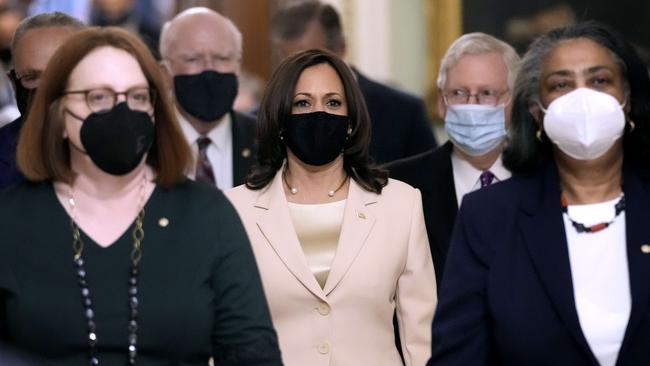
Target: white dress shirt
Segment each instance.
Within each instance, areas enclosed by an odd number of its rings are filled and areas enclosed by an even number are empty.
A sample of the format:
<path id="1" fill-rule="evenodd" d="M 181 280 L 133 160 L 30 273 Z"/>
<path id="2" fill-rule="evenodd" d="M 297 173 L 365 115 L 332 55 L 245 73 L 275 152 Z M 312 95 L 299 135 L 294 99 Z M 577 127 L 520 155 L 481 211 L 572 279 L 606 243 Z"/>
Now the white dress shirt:
<path id="1" fill-rule="evenodd" d="M 463 159 L 454 151 L 452 151 L 451 158 L 454 182 L 458 206 L 460 206 L 463 196 L 468 193 L 478 189 L 481 187 L 480 180 L 480 175 L 484 172 L 472 166 L 468 161 Z M 501 155 L 498 158 L 488 170 L 495 176 L 492 184 L 511 178 L 511 173 L 503 165 Z"/>
<path id="2" fill-rule="evenodd" d="M 210 138 L 211 142 L 207 149 L 207 155 L 212 167 L 217 185 L 218 189 L 225 190 L 233 187 L 233 153 L 231 119 L 230 113 L 226 113 L 216 126 L 205 136 Z M 187 120 L 177 111 L 177 117 L 184 134 L 193 151 L 194 163 L 192 170 L 188 175 L 189 178 L 194 179 L 196 170 L 196 163 L 198 156 L 198 148 L 197 139 L 201 136 Z"/>
<path id="3" fill-rule="evenodd" d="M 572 276 L 575 304 L 582 331 L 591 349 L 601 366 L 615 366 L 626 329 L 631 309 L 631 295 L 626 245 L 625 214 L 623 211 L 610 226 L 596 233 L 578 233 L 567 217 L 563 214 Z M 615 215 L 615 205 L 621 197 L 602 203 L 568 206 L 568 215 L 575 221 L 589 226 L 603 222 L 609 222 Z"/>

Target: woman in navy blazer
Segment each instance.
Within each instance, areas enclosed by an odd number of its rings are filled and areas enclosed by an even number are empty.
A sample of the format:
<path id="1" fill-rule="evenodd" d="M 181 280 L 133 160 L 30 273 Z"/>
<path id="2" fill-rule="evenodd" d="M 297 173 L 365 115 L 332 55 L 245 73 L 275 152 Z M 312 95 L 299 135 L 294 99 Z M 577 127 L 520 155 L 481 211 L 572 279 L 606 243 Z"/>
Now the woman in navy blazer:
<path id="1" fill-rule="evenodd" d="M 511 180 L 467 195 L 460 209 L 439 295 L 439 305 L 433 322 L 432 357 L 427 365 L 526 365 L 617 366 L 650 364 L 650 232 L 647 219 L 650 215 L 650 86 L 647 70 L 631 47 L 616 33 L 596 23 L 582 23 L 552 31 L 534 42 L 525 56 L 516 83 L 509 145 L 504 154 L 504 163 L 515 175 Z"/>

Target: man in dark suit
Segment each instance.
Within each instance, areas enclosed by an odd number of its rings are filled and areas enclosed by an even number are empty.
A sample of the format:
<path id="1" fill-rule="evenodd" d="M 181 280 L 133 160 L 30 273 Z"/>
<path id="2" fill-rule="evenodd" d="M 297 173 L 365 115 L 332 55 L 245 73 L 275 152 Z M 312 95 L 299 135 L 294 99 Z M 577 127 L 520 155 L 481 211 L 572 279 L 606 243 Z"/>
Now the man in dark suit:
<path id="1" fill-rule="evenodd" d="M 242 35 L 233 22 L 214 11 L 206 8 L 199 7 L 185 10 L 164 25 L 161 33 L 160 42 L 161 65 L 168 80 L 168 85 L 172 88 L 180 124 L 189 144 L 196 153 L 196 166 L 190 177 L 216 186 L 223 190 L 242 184 L 250 166 L 254 164 L 256 155 L 255 136 L 255 120 L 250 116 L 232 110 L 238 87 L 237 76 L 241 69 L 242 47 Z"/>
<path id="2" fill-rule="evenodd" d="M 421 99 L 409 94 L 371 80 L 353 68 L 368 108 L 372 123 L 372 139 L 370 145 L 370 154 L 377 163 L 384 163 L 418 154 L 437 146 L 424 104 Z M 346 46 L 338 13 L 332 6 L 318 1 L 304 1 L 281 8 L 274 16 L 271 23 L 272 42 L 282 58 L 299 51 L 312 48 L 326 49 L 345 59 Z"/>
<path id="3" fill-rule="evenodd" d="M 13 83 L 18 108 L 21 114 L 19 118 L 0 129 L 0 189 L 6 188 L 25 179 L 16 167 L 16 148 L 19 134 L 31 100 L 38 86 L 41 74 L 52 56 L 61 44 L 75 31 L 85 26 L 78 20 L 60 12 L 43 13 L 27 18 L 20 22 L 14 33 L 11 44 L 11 48 L 13 68 L 9 71 L 8 76 Z"/>
<path id="4" fill-rule="evenodd" d="M 510 172 L 501 164 L 501 153 L 509 124 L 511 92 L 521 59 L 511 46 L 491 36 L 481 33 L 470 33 L 459 38 L 448 49 L 442 61 L 437 82 L 439 90 L 438 110 L 445 118 L 445 129 L 451 140 L 440 147 L 413 157 L 394 162 L 388 166 L 392 177 L 406 182 L 421 190 L 427 231 L 438 282 L 442 279 L 443 269 L 458 208 L 464 194 L 510 177 Z"/>

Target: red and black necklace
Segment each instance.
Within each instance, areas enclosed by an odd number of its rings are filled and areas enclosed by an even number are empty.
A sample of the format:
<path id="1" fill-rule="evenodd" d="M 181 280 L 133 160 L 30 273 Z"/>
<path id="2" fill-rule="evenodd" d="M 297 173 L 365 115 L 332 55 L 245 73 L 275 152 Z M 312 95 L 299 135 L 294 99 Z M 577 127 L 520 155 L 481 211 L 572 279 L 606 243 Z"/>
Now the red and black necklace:
<path id="1" fill-rule="evenodd" d="M 570 217 L 568 213 L 568 202 L 565 196 L 562 193 L 560 198 L 561 202 L 562 211 L 567 217 L 574 227 L 578 233 L 595 233 L 600 231 L 610 226 L 620 214 L 622 212 L 625 210 L 625 197 L 623 194 L 615 206 L 615 215 L 610 221 L 606 222 L 602 222 L 591 226 L 587 226 L 582 223 L 577 222 Z"/>

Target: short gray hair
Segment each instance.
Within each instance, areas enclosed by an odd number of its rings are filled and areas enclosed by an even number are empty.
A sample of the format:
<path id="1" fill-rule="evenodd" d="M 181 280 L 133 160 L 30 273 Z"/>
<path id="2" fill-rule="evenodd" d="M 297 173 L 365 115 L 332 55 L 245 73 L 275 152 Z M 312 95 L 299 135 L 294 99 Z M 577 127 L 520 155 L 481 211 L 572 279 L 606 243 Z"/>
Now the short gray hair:
<path id="1" fill-rule="evenodd" d="M 506 43 L 494 37 L 484 33 L 478 32 L 463 35 L 453 42 L 446 52 L 441 62 L 437 80 L 437 85 L 438 89 L 442 90 L 446 84 L 448 71 L 458 63 L 462 56 L 495 52 L 501 54 L 508 73 L 507 78 L 508 87 L 512 90 L 514 86 L 515 80 L 521 63 L 521 59 L 513 47 Z"/>
<path id="2" fill-rule="evenodd" d="M 68 27 L 74 29 L 81 29 L 85 27 L 84 23 L 77 19 L 71 16 L 61 12 L 56 11 L 54 12 L 50 12 L 42 13 L 23 19 L 18 25 L 13 35 L 10 46 L 13 54 L 17 46 L 17 45 L 27 32 L 34 29 L 48 27 Z"/>
<path id="3" fill-rule="evenodd" d="M 243 52 L 243 37 L 239 29 L 230 19 L 211 9 L 203 7 L 194 7 L 185 10 L 169 21 L 165 22 L 161 30 L 159 44 L 159 50 L 161 58 L 166 59 L 169 55 L 169 44 L 173 38 L 172 34 L 170 33 L 170 29 L 173 22 L 180 17 L 201 13 L 208 14 L 208 13 L 216 15 L 220 19 L 221 19 L 232 34 L 235 41 L 235 45 L 238 59 L 241 59 Z"/>

